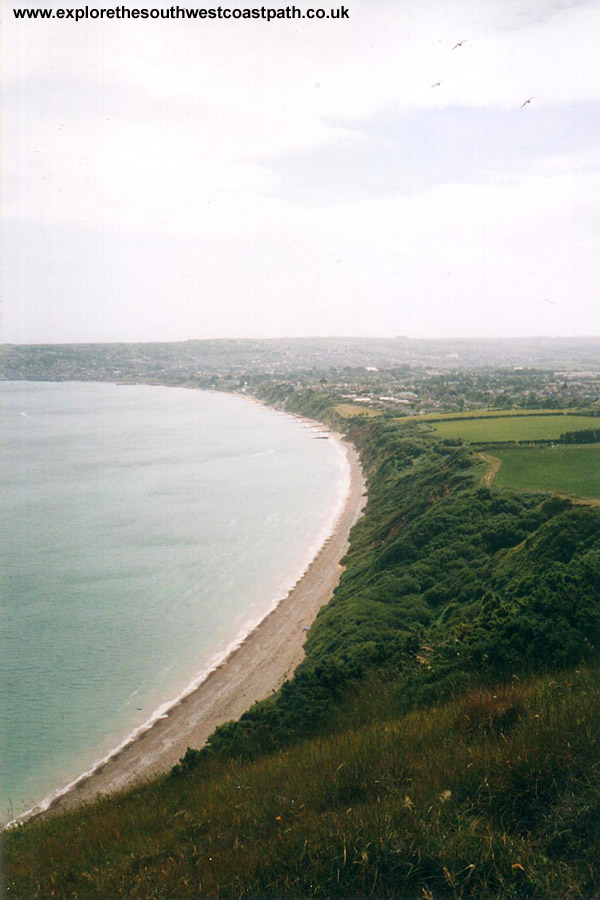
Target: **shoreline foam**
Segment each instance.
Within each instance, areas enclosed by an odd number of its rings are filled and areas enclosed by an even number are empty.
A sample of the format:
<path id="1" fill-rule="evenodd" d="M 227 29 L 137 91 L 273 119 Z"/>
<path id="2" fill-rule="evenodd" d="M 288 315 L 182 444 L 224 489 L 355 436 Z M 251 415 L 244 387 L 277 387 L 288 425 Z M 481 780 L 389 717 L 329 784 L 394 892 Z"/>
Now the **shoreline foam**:
<path id="1" fill-rule="evenodd" d="M 238 717 L 253 703 L 276 691 L 291 675 L 303 656 L 303 646 L 307 631 L 321 606 L 329 600 L 342 570 L 339 561 L 346 552 L 350 528 L 358 518 L 363 507 L 364 483 L 356 449 L 321 424 L 300 416 L 293 416 L 309 426 L 327 432 L 345 455 L 348 466 L 345 490 L 334 508 L 329 522 L 309 549 L 302 574 L 284 595 L 273 599 L 271 608 L 261 612 L 259 619 L 245 624 L 227 647 L 213 655 L 178 696 L 160 705 L 144 723 L 135 729 L 113 749 L 67 785 L 52 792 L 41 801 L 8 823 L 5 828 L 37 816 L 62 810 L 107 793 L 130 787 L 135 783 L 168 771 L 184 754 L 188 746 L 201 747 L 218 725 Z M 287 653 L 272 653 L 270 648 L 293 633 L 294 641 L 288 642 Z M 313 601 L 303 608 L 302 600 L 307 593 Z M 279 623 L 273 619 L 288 619 Z"/>

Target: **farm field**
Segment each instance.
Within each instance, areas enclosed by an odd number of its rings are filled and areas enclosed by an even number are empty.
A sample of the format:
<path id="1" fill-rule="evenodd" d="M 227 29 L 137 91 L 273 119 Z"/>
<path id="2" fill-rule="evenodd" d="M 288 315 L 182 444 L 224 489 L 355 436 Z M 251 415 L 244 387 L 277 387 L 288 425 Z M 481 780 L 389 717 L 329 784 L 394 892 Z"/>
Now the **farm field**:
<path id="1" fill-rule="evenodd" d="M 363 405 L 349 403 L 345 404 L 339 404 L 335 406 L 335 409 L 338 414 L 345 418 L 350 418 L 356 416 L 377 417 L 382 415 L 381 411 Z"/>
<path id="2" fill-rule="evenodd" d="M 479 419 L 465 419 L 455 418 L 431 423 L 435 431 L 441 438 L 459 438 L 474 442 L 497 442 L 512 441 L 517 442 L 543 440 L 557 440 L 564 432 L 588 429 L 597 429 L 600 425 L 600 417 L 581 415 L 572 415 L 556 414 L 554 415 L 532 415 L 502 416 L 497 418 L 487 417 Z"/>
<path id="3" fill-rule="evenodd" d="M 492 455 L 501 461 L 501 465 L 495 481 L 498 486 L 529 490 L 549 491 L 593 499 L 600 500 L 600 445 L 592 445 L 517 448 L 494 450 Z"/>
<path id="4" fill-rule="evenodd" d="M 506 418 L 526 416 L 528 417 L 537 416 L 553 416 L 572 413 L 572 409 L 485 409 L 473 409 L 460 412 L 438 413 L 434 412 L 410 417 L 412 421 L 429 421 L 434 422 L 448 420 L 463 419 L 496 418 Z"/>

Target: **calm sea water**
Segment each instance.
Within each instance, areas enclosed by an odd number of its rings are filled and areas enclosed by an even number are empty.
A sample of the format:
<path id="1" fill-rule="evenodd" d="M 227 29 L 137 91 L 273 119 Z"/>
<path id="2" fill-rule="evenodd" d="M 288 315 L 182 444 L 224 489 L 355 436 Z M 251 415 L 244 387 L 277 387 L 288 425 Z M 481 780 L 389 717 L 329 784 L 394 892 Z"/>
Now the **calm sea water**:
<path id="1" fill-rule="evenodd" d="M 2 796 L 4 820 L 19 814 L 81 774 L 181 692 L 271 609 L 297 579 L 332 526 L 347 488 L 348 468 L 343 451 L 334 441 L 315 440 L 315 432 L 292 418 L 231 395 L 171 388 L 80 383 L 16 383 L 2 384 L 3 454 Z"/>

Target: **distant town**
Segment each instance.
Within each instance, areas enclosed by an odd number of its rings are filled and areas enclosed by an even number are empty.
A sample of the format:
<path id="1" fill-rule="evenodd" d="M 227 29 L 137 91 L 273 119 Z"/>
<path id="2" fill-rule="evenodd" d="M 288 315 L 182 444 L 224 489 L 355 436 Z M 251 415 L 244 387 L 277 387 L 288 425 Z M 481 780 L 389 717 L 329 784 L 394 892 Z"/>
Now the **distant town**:
<path id="1" fill-rule="evenodd" d="M 111 344 L 4 345 L 2 356 L 3 380 L 80 380 L 172 385 L 239 392 L 272 399 L 273 390 L 280 389 L 283 395 L 307 390 L 327 396 L 328 403 L 350 404 L 354 409 L 393 411 L 394 415 L 414 415 L 491 408 L 555 409 L 600 407 L 600 338 L 542 338 L 490 340 L 435 340 L 336 338 L 189 341 L 179 343 Z"/>

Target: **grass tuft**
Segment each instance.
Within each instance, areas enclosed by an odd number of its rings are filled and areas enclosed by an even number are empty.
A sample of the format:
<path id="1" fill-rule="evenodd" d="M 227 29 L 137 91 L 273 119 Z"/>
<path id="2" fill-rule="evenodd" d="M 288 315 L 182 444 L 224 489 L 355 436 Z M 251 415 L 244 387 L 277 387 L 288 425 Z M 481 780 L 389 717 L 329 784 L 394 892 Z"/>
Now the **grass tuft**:
<path id="1" fill-rule="evenodd" d="M 498 734 L 504 733 L 525 715 L 525 708 L 521 694 L 513 687 L 494 693 L 488 689 L 480 689 L 468 692 L 461 706 L 456 722 L 456 726 L 465 733 L 483 732 L 485 733 L 494 732 Z"/>

